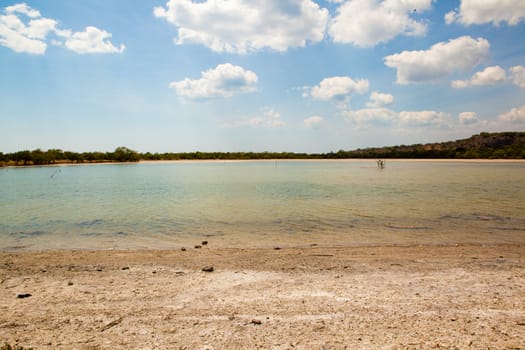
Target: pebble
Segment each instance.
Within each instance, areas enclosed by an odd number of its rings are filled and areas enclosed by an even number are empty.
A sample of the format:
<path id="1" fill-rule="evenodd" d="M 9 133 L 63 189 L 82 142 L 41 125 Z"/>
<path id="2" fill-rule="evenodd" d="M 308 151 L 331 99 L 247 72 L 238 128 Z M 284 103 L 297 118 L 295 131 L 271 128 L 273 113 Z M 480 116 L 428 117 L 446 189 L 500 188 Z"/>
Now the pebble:
<path id="1" fill-rule="evenodd" d="M 186 249 L 187 248 L 183 247 L 182 246 L 181 251 L 186 251 Z"/>
<path id="2" fill-rule="evenodd" d="M 126 266 L 124 267 L 122 267 L 121 270 L 129 270 L 130 268 Z"/>
<path id="3" fill-rule="evenodd" d="M 18 293 L 17 298 L 21 299 L 31 297 L 32 295 L 28 293 L 22 293 L 24 294 L 19 294 Z"/>
<path id="4" fill-rule="evenodd" d="M 252 319 L 251 323 L 257 325 L 261 325 L 262 323 L 262 321 L 257 319 Z"/>
<path id="5" fill-rule="evenodd" d="M 206 266 L 202 268 L 202 271 L 207 272 L 213 272 L 214 270 L 213 266 Z"/>
<path id="6" fill-rule="evenodd" d="M 203 246 L 199 245 L 195 245 L 194 247 L 195 249 L 199 249 Z"/>
<path id="7" fill-rule="evenodd" d="M 208 241 L 205 240 L 200 243 L 203 245 L 203 246 L 208 244 Z"/>

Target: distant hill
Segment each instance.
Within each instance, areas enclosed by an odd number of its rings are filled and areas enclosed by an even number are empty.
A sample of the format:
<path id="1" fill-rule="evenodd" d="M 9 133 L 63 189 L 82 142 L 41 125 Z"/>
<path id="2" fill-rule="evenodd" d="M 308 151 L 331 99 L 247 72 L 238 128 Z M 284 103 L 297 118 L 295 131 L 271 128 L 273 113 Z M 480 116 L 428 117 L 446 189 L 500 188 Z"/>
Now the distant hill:
<path id="1" fill-rule="evenodd" d="M 337 152 L 338 158 L 435 158 L 458 159 L 525 159 L 525 132 L 510 132 L 488 133 L 483 133 L 469 137 L 470 138 L 446 142 L 396 146 L 375 148 L 358 149 L 351 151 L 341 151 Z"/>
<path id="2" fill-rule="evenodd" d="M 174 153 L 142 153 L 123 147 L 119 147 L 112 152 L 88 152 L 78 153 L 53 149 L 45 151 L 38 149 L 31 151 L 27 150 L 6 154 L 0 153 L 0 166 L 35 165 L 78 163 L 127 162 L 136 162 L 140 160 L 240 160 L 263 159 L 334 159 L 357 158 L 370 158 L 381 159 L 385 158 L 472 159 L 525 159 L 525 132 L 501 132 L 499 133 L 482 133 L 466 139 L 447 142 L 360 149 L 349 151 L 342 151 L 319 154 L 293 153 L 289 152 L 196 152 Z"/>

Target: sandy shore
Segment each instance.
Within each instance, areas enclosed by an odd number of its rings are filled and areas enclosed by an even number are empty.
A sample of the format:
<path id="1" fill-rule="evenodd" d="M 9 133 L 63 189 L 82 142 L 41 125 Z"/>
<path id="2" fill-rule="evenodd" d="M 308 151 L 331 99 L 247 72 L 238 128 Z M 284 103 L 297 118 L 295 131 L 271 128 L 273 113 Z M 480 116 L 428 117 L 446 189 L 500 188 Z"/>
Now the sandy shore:
<path id="1" fill-rule="evenodd" d="M 76 251 L 0 253 L 0 341 L 40 349 L 388 349 L 472 348 L 477 349 L 525 349 L 525 245 L 377 247 L 323 247 L 272 249 L 215 249 L 209 246 L 185 251 Z M 201 271 L 206 266 L 213 267 L 213 272 Z"/>

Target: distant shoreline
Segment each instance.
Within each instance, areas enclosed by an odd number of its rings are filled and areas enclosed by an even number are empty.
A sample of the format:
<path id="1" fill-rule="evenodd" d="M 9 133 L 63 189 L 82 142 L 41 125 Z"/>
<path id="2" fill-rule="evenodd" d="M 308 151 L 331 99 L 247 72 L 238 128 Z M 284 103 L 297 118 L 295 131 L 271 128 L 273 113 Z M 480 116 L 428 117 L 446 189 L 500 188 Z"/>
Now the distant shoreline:
<path id="1" fill-rule="evenodd" d="M 0 168 L 30 168 L 49 167 L 72 166 L 107 165 L 124 165 L 147 164 L 187 164 L 208 163 L 212 164 L 223 163 L 264 163 L 307 162 L 341 163 L 344 162 L 357 162 L 364 163 L 375 162 L 380 158 L 352 158 L 336 159 L 292 158 L 290 159 L 195 159 L 191 160 L 187 159 L 171 160 L 140 160 L 136 162 L 116 162 L 111 161 L 99 162 L 84 162 L 80 163 L 72 162 L 61 162 L 52 164 L 24 165 L 8 165 L 0 166 Z M 385 158 L 381 158 L 386 164 L 391 163 L 409 162 L 420 163 L 525 163 L 525 159 L 457 159 L 427 158 L 423 159 L 419 158 L 397 158 L 393 159 Z"/>
<path id="2" fill-rule="evenodd" d="M 309 160 L 341 160 L 345 159 L 354 160 L 361 159 L 368 160 L 372 159 L 391 160 L 401 159 L 426 160 L 490 160 L 525 160 L 525 132 L 501 132 L 499 133 L 481 133 L 466 139 L 447 142 L 423 144 L 393 146 L 359 149 L 348 151 L 342 150 L 319 153 L 283 152 L 258 152 L 248 151 L 226 152 L 222 151 L 204 152 L 199 151 L 189 152 L 166 152 L 162 153 L 140 152 L 122 146 L 117 148 L 112 152 L 78 152 L 64 151 L 60 149 L 49 149 L 45 151 L 38 149 L 32 151 L 28 150 L 5 154 L 0 151 L 0 166 L 38 165 L 55 164 L 101 163 L 112 162 L 118 163 L 148 161 L 244 161 Z"/>

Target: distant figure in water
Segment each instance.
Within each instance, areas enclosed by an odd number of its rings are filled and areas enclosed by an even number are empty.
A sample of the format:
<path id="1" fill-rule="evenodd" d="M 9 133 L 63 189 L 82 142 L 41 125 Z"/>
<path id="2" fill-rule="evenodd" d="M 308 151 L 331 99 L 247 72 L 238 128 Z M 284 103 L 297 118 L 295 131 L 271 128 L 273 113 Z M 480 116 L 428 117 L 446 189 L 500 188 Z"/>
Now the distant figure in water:
<path id="1" fill-rule="evenodd" d="M 385 165 L 385 161 L 383 160 L 377 160 L 377 164 L 379 169 L 384 169 Z"/>

